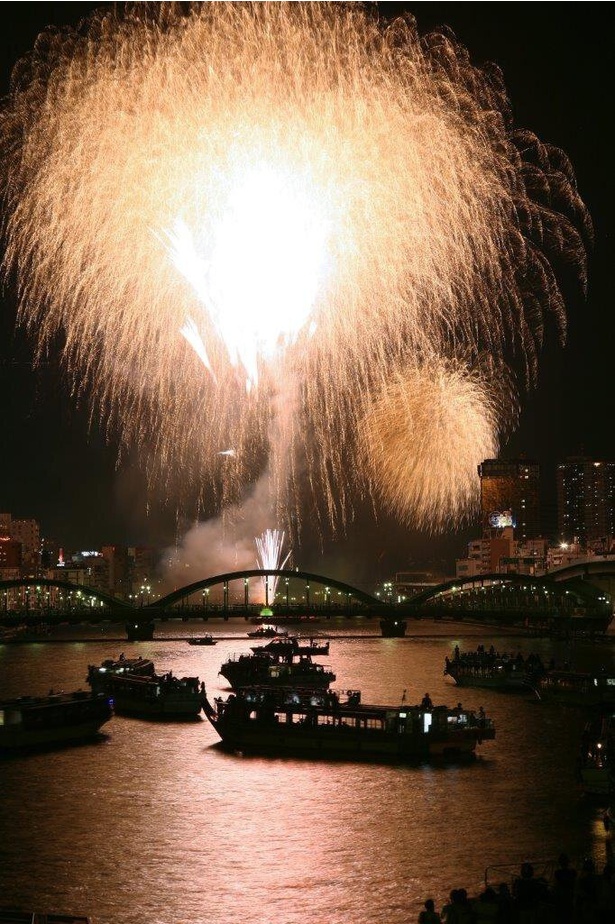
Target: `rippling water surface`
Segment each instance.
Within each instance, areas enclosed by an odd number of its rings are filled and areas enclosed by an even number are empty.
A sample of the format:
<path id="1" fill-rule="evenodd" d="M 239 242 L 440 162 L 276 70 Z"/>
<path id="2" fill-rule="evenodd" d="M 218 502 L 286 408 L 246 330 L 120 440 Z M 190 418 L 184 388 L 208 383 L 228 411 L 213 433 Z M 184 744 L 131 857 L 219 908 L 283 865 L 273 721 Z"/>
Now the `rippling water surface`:
<path id="1" fill-rule="evenodd" d="M 225 754 L 216 747 L 217 736 L 208 722 L 162 724 L 115 716 L 100 742 L 1 760 L 0 767 L 0 905 L 91 915 L 94 924 L 336 924 L 403 924 L 415 920 L 426 896 L 441 904 L 452 887 L 481 888 L 486 867 L 555 857 L 564 849 L 574 858 L 589 854 L 603 864 L 611 848 L 601 824 L 602 808 L 579 793 L 573 772 L 583 718 L 581 711 L 539 703 L 522 695 L 455 688 L 443 674 L 444 659 L 458 641 L 463 651 L 481 642 L 508 651 L 540 651 L 543 658 L 572 659 L 577 666 L 614 666 L 614 642 L 576 643 L 572 650 L 561 642 L 505 637 L 492 630 L 427 622 L 410 625 L 411 638 L 380 639 L 376 623 L 337 622 L 317 626 L 332 639 L 329 661 L 337 674 L 336 687 L 361 689 L 364 701 L 398 703 L 405 688 L 409 702 L 418 702 L 427 690 L 436 704 L 483 706 L 496 723 L 497 738 L 480 746 L 478 760 L 469 765 L 405 767 L 286 759 L 249 758 Z M 210 621 L 206 629 L 221 638 L 215 647 L 196 647 L 170 637 L 203 632 L 203 623 L 164 623 L 151 642 L 131 643 L 111 640 L 118 628 L 72 630 L 100 640 L 0 646 L 0 696 L 84 688 L 87 666 L 118 655 L 152 657 L 158 669 L 203 678 L 212 697 L 228 690 L 217 670 L 229 654 L 250 650 L 246 624 Z"/>

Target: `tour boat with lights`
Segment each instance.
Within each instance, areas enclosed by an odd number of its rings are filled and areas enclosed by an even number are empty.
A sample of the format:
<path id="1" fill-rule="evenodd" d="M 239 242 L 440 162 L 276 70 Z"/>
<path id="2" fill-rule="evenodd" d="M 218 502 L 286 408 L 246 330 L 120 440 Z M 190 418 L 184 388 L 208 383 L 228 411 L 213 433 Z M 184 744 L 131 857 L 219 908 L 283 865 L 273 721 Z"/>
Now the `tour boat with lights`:
<path id="1" fill-rule="evenodd" d="M 288 632 L 277 627 L 271 624 L 262 624 L 252 631 L 247 633 L 249 638 L 267 638 L 286 637 L 288 636 Z"/>
<path id="2" fill-rule="evenodd" d="M 297 656 L 293 653 L 283 655 L 276 655 L 261 649 L 250 655 L 245 654 L 230 658 L 222 666 L 219 673 L 227 679 L 233 689 L 245 686 L 258 685 L 272 687 L 291 687 L 298 686 L 306 689 L 319 690 L 325 689 L 336 679 L 336 675 L 323 665 L 313 662 L 310 655 L 305 654 Z"/>
<path id="3" fill-rule="evenodd" d="M 375 705 L 361 703 L 361 692 L 353 690 L 338 692 L 330 689 L 320 692 L 291 688 L 276 690 L 259 686 L 245 687 L 226 699 L 214 698 L 213 704 L 205 697 L 204 709 L 208 719 L 218 734 L 225 749 L 251 754 L 292 755 L 324 758 L 404 762 L 470 758 L 475 756 L 477 746 L 496 737 L 493 721 L 466 708 L 450 709 L 446 705 L 426 707 L 402 703 L 398 705 Z"/>
<path id="4" fill-rule="evenodd" d="M 186 719 L 197 718 L 203 706 L 204 685 L 200 683 L 198 677 L 175 677 L 171 671 L 163 674 L 156 674 L 153 670 L 153 664 L 145 659 L 142 668 L 131 669 L 127 659 L 121 659 L 116 662 L 105 661 L 100 667 L 89 665 L 86 679 L 94 692 L 100 692 L 109 697 L 117 714 L 129 715 L 148 718 L 173 719 Z M 126 669 L 122 669 L 122 665 L 127 665 Z"/>
<path id="5" fill-rule="evenodd" d="M 101 728 L 114 715 L 108 696 L 79 690 L 69 693 L 59 692 L 37 697 L 27 696 L 9 700 L 0 701 L 0 751 L 52 746 L 72 743 L 95 737 Z"/>
<path id="6" fill-rule="evenodd" d="M 257 653 L 261 650 L 273 655 L 285 657 L 292 655 L 304 655 L 329 656 L 330 641 L 311 638 L 305 639 L 295 636 L 286 638 L 274 638 L 268 644 L 261 646 L 255 646 L 251 647 L 252 652 Z"/>

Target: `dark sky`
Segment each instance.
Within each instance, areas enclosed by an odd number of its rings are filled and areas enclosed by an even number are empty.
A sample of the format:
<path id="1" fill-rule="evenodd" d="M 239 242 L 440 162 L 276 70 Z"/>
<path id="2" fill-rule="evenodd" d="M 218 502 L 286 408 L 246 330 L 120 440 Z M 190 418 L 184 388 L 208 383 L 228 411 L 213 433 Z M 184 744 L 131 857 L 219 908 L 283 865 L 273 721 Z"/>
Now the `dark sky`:
<path id="1" fill-rule="evenodd" d="M 613 91 L 610 11 L 608 4 L 469 3 L 379 4 L 385 16 L 404 7 L 414 13 L 421 32 L 447 24 L 468 49 L 473 63 L 495 62 L 502 68 L 517 125 L 531 129 L 544 141 L 562 147 L 572 159 L 580 191 L 594 222 L 595 239 L 589 262 L 589 291 L 586 299 L 573 287 L 568 287 L 568 344 L 559 348 L 553 330 L 543 352 L 538 388 L 525 399 L 519 427 L 504 448 L 504 454 L 537 457 L 542 466 L 545 528 L 554 528 L 554 464 L 559 457 L 582 449 L 596 457 L 615 458 L 614 391 L 610 379 L 615 322 L 609 257 L 612 246 L 613 183 L 611 130 Z M 0 318 L 0 415 L 3 437 L 0 459 L 0 510 L 40 520 L 43 534 L 59 537 L 68 548 L 96 547 L 105 542 L 158 544 L 172 541 L 176 523 L 173 510 L 152 503 L 149 508 L 142 477 L 134 465 L 116 466 L 116 447 L 88 422 L 87 408 L 77 409 L 54 363 L 33 370 L 32 349 L 25 336 L 14 329 L 14 301 L 9 291 L 4 293 Z M 298 564 L 343 578 L 369 572 L 371 580 L 385 579 L 395 571 L 430 562 L 450 569 L 453 557 L 463 553 L 469 530 L 437 539 L 410 532 L 384 519 L 375 525 L 367 515 L 351 528 L 347 539 L 325 544 L 324 559 L 318 543 L 306 543 Z M 85 3 L 1 3 L 0 8 L 0 58 L 2 93 L 6 92 L 11 68 L 45 25 L 73 23 L 97 5 Z"/>

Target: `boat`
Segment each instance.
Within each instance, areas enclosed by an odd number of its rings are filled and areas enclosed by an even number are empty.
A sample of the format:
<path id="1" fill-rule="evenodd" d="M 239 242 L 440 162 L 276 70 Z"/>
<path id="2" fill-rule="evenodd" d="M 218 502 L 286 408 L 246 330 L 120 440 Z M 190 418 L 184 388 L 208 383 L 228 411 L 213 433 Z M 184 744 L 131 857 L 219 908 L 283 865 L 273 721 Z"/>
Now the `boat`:
<path id="1" fill-rule="evenodd" d="M 101 728 L 113 715 L 112 705 L 106 695 L 80 690 L 72 692 L 50 693 L 46 696 L 24 696 L 14 699 L 0 701 L 0 750 L 43 747 L 71 743 L 95 737 Z"/>
<path id="2" fill-rule="evenodd" d="M 128 641 L 147 641 L 153 639 L 155 626 L 153 620 L 141 621 L 143 620 L 131 620 L 125 624 L 125 629 Z"/>
<path id="3" fill-rule="evenodd" d="M 252 631 L 247 633 L 248 637 L 253 638 L 267 638 L 286 637 L 288 636 L 288 632 L 270 624 L 262 624 Z"/>
<path id="4" fill-rule="evenodd" d="M 393 617 L 385 617 L 380 620 L 380 625 L 382 637 L 389 638 L 397 638 L 405 636 L 407 625 L 407 621 Z"/>
<path id="5" fill-rule="evenodd" d="M 577 768 L 577 776 L 582 791 L 591 796 L 604 796 L 615 794 L 615 707 L 604 709 L 597 709 L 585 725 L 581 738 Z"/>
<path id="6" fill-rule="evenodd" d="M 535 680 L 532 686 L 536 695 L 540 700 L 574 706 L 589 707 L 615 705 L 615 673 L 610 673 L 605 670 L 594 672 L 580 672 L 571 670 L 549 669 Z"/>
<path id="7" fill-rule="evenodd" d="M 445 658 L 444 675 L 451 677 L 458 686 L 486 688 L 504 691 L 532 692 L 533 686 L 545 669 L 539 656 L 532 654 L 525 657 L 519 653 L 515 656 L 496 652 L 492 649 L 485 651 L 484 646 L 479 645 L 476 651 L 460 652 L 456 647 L 454 659 Z"/>
<path id="8" fill-rule="evenodd" d="M 119 665 L 126 664 L 126 659 L 115 662 L 104 662 L 98 667 L 92 665 L 88 666 L 87 681 L 94 692 L 102 692 L 111 699 L 115 713 L 149 718 L 172 719 L 184 719 L 197 718 L 201 710 L 204 687 L 199 681 L 198 677 L 175 677 L 171 671 L 163 674 L 157 674 L 148 670 L 139 671 L 128 668 L 123 671 Z"/>
<path id="9" fill-rule="evenodd" d="M 293 636 L 286 638 L 274 638 L 264 646 L 255 646 L 251 647 L 251 651 L 255 653 L 261 651 L 265 651 L 271 654 L 283 656 L 294 655 L 305 655 L 328 656 L 329 652 L 330 644 L 328 640 L 321 640 L 312 638 L 308 639 Z"/>
<path id="10" fill-rule="evenodd" d="M 204 709 L 208 719 L 220 737 L 223 749 L 250 754 L 291 755 L 338 759 L 410 762 L 474 757 L 477 745 L 495 738 L 495 727 L 491 720 L 463 708 L 450 709 L 445 705 L 425 708 L 420 705 L 374 705 L 361 703 L 361 691 L 351 690 L 339 692 L 330 689 L 320 692 L 291 688 L 275 690 L 258 686 L 244 688 L 225 699 L 215 697 L 213 704 L 205 697 Z"/>
<path id="11" fill-rule="evenodd" d="M 207 635 L 189 638 L 187 642 L 191 645 L 211 646 L 216 644 L 216 641 L 211 634 L 205 634 Z"/>
<path id="12" fill-rule="evenodd" d="M 116 659 L 105 659 L 98 668 L 90 666 L 87 673 L 96 671 L 101 679 L 100 687 L 101 691 L 104 685 L 102 681 L 105 675 L 124 675 L 155 676 L 155 668 L 154 663 L 150 659 L 138 657 L 127 659 L 123 653 Z"/>
<path id="13" fill-rule="evenodd" d="M 325 689 L 336 679 L 336 675 L 323 665 L 313 662 L 310 655 L 276 655 L 261 649 L 250 655 L 246 654 L 231 658 L 224 663 L 219 672 L 230 684 L 234 690 L 244 686 L 260 685 L 272 687 L 297 686 L 307 689 Z"/>

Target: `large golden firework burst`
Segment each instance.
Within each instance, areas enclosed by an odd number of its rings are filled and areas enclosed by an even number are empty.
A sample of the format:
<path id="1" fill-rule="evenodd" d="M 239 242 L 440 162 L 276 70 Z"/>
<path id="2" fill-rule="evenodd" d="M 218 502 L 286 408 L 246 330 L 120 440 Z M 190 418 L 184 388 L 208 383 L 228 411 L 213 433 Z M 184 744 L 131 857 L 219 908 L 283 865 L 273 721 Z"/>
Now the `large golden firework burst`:
<path id="1" fill-rule="evenodd" d="M 438 33 L 421 37 L 411 16 L 383 25 L 359 4 L 299 3 L 148 4 L 98 12 L 76 30 L 41 34 L 30 57 L 19 64 L 0 116 L 5 206 L 5 271 L 17 278 L 21 320 L 37 337 L 39 353 L 59 348 L 76 393 L 86 397 L 123 446 L 137 447 L 154 484 L 185 499 L 196 484 L 223 507 L 264 472 L 270 480 L 272 505 L 287 521 L 307 480 L 320 513 L 334 526 L 347 520 L 355 491 L 369 490 L 410 523 L 438 526 L 440 504 L 446 500 L 448 517 L 467 512 L 475 498 L 476 463 L 497 448 L 498 434 L 516 410 L 489 399 L 491 384 L 472 368 L 487 353 L 499 368 L 512 358 L 523 382 L 532 381 L 547 313 L 564 329 L 564 306 L 549 260 L 566 256 L 583 272 L 582 226 L 588 223 L 567 158 L 512 127 L 505 89 L 496 71 L 476 69 L 455 39 Z M 432 466 L 438 449 L 447 456 L 447 466 Z"/>

